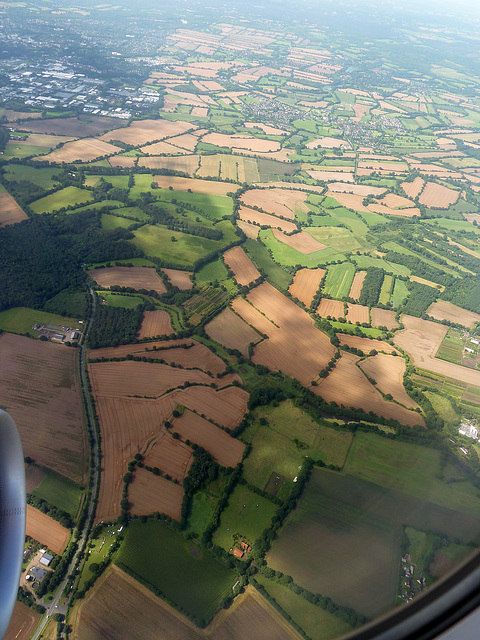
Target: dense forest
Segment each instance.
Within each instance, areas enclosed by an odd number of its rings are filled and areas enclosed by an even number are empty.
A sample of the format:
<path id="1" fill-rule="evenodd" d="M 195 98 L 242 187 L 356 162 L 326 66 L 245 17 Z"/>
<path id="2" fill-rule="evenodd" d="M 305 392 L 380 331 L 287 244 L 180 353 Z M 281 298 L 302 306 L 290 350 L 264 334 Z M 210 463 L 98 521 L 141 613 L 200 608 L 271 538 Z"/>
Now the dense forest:
<path id="1" fill-rule="evenodd" d="M 110 346 L 117 346 L 121 344 L 127 344 L 135 341 L 137 332 L 139 327 L 144 309 L 143 304 L 134 309 L 130 309 L 119 307 L 109 307 L 105 305 L 97 304 L 94 318 L 88 340 L 90 348 L 98 348 Z"/>

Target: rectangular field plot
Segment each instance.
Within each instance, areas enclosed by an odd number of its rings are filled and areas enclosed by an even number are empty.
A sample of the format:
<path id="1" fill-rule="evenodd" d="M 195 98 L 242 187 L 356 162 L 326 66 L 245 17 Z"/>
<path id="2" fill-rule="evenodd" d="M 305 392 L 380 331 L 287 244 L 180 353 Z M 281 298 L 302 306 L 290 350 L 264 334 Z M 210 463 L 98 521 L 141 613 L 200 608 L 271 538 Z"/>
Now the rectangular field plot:
<path id="1" fill-rule="evenodd" d="M 351 607 L 359 613 L 369 616 L 379 615 L 394 606 L 398 581 L 398 568 L 402 525 L 407 524 L 425 530 L 440 532 L 451 538 L 457 537 L 463 542 L 471 541 L 478 534 L 478 518 L 462 514 L 348 475 L 343 476 L 326 471 L 317 470 L 313 472 L 299 505 L 287 522 L 267 557 L 268 565 L 291 576 L 297 584 L 331 598 L 338 604 Z"/>
<path id="2" fill-rule="evenodd" d="M 219 242 L 210 239 L 194 236 L 155 225 L 146 225 L 134 231 L 135 239 L 131 241 L 148 255 L 161 258 L 167 262 L 172 264 L 176 264 L 181 267 L 190 266 L 198 259 L 205 256 L 219 247 Z"/>
<path id="3" fill-rule="evenodd" d="M 230 552 L 237 541 L 244 540 L 251 546 L 269 524 L 277 508 L 275 504 L 251 491 L 245 485 L 237 485 L 230 497 L 227 506 L 221 514 L 219 526 L 213 537 L 213 543 Z"/>
<path id="4" fill-rule="evenodd" d="M 40 614 L 35 612 L 24 604 L 16 600 L 11 621 L 6 634 L 4 640 L 28 640 L 31 636 L 41 618 Z"/>
<path id="5" fill-rule="evenodd" d="M 262 339 L 259 333 L 252 328 L 230 309 L 225 309 L 204 327 L 208 336 L 222 345 L 232 349 L 238 349 L 244 356 L 248 356 L 248 347 L 250 343 L 257 343 Z"/>
<path id="6" fill-rule="evenodd" d="M 355 272 L 355 267 L 350 261 L 339 265 L 335 265 L 328 268 L 326 277 L 323 289 L 326 294 L 334 298 L 343 298 L 349 295 Z"/>
<path id="7" fill-rule="evenodd" d="M 58 522 L 52 518 L 27 504 L 26 529 L 26 535 L 41 543 L 57 554 L 62 554 L 70 538 L 70 531 L 64 527 Z"/>
<path id="8" fill-rule="evenodd" d="M 207 552 L 201 549 L 168 526 L 162 522 L 153 520 L 144 523 L 134 522 L 128 528 L 116 562 L 125 565 L 136 575 L 163 593 L 168 598 L 200 621 L 208 621 L 218 609 L 221 601 L 231 590 L 237 577 L 235 572 Z"/>
<path id="9" fill-rule="evenodd" d="M 44 500 L 53 506 L 64 511 L 69 514 L 75 519 L 82 495 L 79 488 L 72 483 L 55 474 L 49 474 L 32 492 L 33 496 Z"/>
<path id="10" fill-rule="evenodd" d="M 322 280 L 326 273 L 324 269 L 308 269 L 299 269 L 295 274 L 293 282 L 289 287 L 289 291 L 294 298 L 296 297 L 308 307 L 311 303 L 319 287 Z"/>

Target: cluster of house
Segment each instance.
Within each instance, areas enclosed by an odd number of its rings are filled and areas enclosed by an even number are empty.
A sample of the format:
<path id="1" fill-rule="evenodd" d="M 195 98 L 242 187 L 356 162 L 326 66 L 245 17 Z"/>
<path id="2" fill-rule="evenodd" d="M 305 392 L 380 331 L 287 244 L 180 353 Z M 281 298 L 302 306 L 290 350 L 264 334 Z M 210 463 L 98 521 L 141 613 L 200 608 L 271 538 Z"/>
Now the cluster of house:
<path id="1" fill-rule="evenodd" d="M 414 576 L 415 568 L 412 564 L 410 564 L 408 556 L 403 556 L 402 559 L 404 575 L 403 586 L 406 590 L 406 594 L 399 596 L 407 601 L 411 600 L 419 591 L 427 587 L 426 579 L 422 576 L 415 580 Z"/>
<path id="2" fill-rule="evenodd" d="M 31 568 L 29 574 L 26 575 L 25 578 L 27 582 L 42 582 L 46 575 L 47 575 L 47 571 L 38 565 Z M 45 551 L 42 548 L 39 552 L 43 554 L 40 560 L 40 564 L 46 567 L 49 567 L 53 559 L 53 556 Z"/>
<path id="3" fill-rule="evenodd" d="M 233 548 L 233 555 L 237 558 L 241 559 L 247 556 L 250 551 L 252 550 L 248 543 L 244 541 L 240 541 L 240 547 L 237 546 Z"/>
<path id="4" fill-rule="evenodd" d="M 463 435 L 470 438 L 477 440 L 479 439 L 479 429 L 472 420 L 468 420 L 463 418 L 460 424 L 459 430 L 459 434 Z"/>
<path id="5" fill-rule="evenodd" d="M 72 328 L 58 325 L 36 323 L 32 329 L 37 332 L 42 336 L 45 336 L 47 339 L 62 343 L 66 341 L 75 342 L 80 338 L 80 332 Z"/>

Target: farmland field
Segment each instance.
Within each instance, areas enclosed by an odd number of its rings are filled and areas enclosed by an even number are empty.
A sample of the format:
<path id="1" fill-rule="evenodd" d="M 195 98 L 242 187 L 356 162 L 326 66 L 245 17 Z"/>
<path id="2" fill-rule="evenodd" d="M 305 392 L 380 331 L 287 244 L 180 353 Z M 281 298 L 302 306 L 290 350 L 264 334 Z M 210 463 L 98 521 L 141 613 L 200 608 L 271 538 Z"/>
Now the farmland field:
<path id="1" fill-rule="evenodd" d="M 236 579 L 236 574 L 212 555 L 186 539 L 167 525 L 158 521 L 149 521 L 144 523 L 134 522 L 128 528 L 116 562 L 125 564 L 128 568 L 145 581 L 161 591 L 168 598 L 199 620 L 209 620 L 218 608 L 222 598 L 230 592 Z"/>
<path id="2" fill-rule="evenodd" d="M 367 354 L 372 350 L 389 353 L 396 353 L 396 349 L 386 342 L 379 340 L 362 337 L 355 335 L 351 335 L 347 333 L 339 333 L 338 335 L 341 345 L 345 344 L 351 347 L 357 348 Z"/>
<path id="3" fill-rule="evenodd" d="M 29 640 L 41 618 L 40 614 L 35 612 L 24 604 L 16 600 L 11 621 L 6 634 L 4 640 Z"/>
<path id="4" fill-rule="evenodd" d="M 296 273 L 293 281 L 289 288 L 289 293 L 295 298 L 297 298 L 309 308 L 322 280 L 326 273 L 324 269 L 299 269 Z"/>
<path id="5" fill-rule="evenodd" d="M 64 162 L 68 163 L 79 162 L 83 162 L 87 163 L 103 156 L 116 154 L 120 151 L 119 147 L 107 143 L 101 140 L 93 138 L 84 138 L 84 139 L 66 143 L 60 148 L 52 151 L 46 155 L 38 156 L 32 159 L 39 161 L 46 161 L 60 163 Z"/>
<path id="6" fill-rule="evenodd" d="M 86 465 L 84 435 L 84 417 L 77 373 L 77 352 L 62 345 L 34 340 L 21 336 L 4 333 L 0 338 L 0 348 L 2 355 L 0 363 L 0 392 L 2 404 L 14 419 L 19 430 L 25 455 L 76 482 L 83 483 Z M 57 452 L 52 457 L 52 450 Z"/>
<path id="7" fill-rule="evenodd" d="M 292 220 L 294 220 L 296 211 L 307 213 L 309 209 L 304 203 L 309 194 L 299 190 L 286 190 L 274 188 L 272 189 L 254 189 L 247 191 L 241 196 L 241 200 L 247 207 L 252 206 L 257 206 L 262 210 L 271 214 Z"/>
<path id="8" fill-rule="evenodd" d="M 225 309 L 204 327 L 208 336 L 222 345 L 232 349 L 238 349 L 244 356 L 248 356 L 248 347 L 250 343 L 256 343 L 262 339 L 260 335 L 255 330 L 229 309 Z"/>
<path id="9" fill-rule="evenodd" d="M 261 226 L 267 226 L 280 229 L 287 233 L 291 233 L 297 229 L 296 225 L 292 222 L 267 213 L 259 212 L 245 206 L 241 206 L 239 210 L 239 218 L 243 221 Z"/>
<path id="10" fill-rule="evenodd" d="M 70 205 L 79 205 L 89 203 L 93 198 L 91 192 L 77 187 L 70 186 L 55 192 L 30 204 L 30 206 L 34 212 L 39 214 L 44 213 L 50 213 Z"/>
<path id="11" fill-rule="evenodd" d="M 326 298 L 322 298 L 316 312 L 320 317 L 326 318 L 329 316 L 333 318 L 343 318 L 345 314 L 344 309 L 344 303 L 336 300 L 331 300 Z"/>
<path id="12" fill-rule="evenodd" d="M 14 307 L 7 310 L 0 312 L 0 329 L 12 333 L 16 333 L 27 334 L 31 337 L 38 337 L 38 333 L 32 329 L 36 323 L 45 324 L 51 324 L 63 326 L 68 326 L 76 330 L 81 330 L 81 325 L 77 320 L 48 312 L 22 307 Z"/>
<path id="13" fill-rule="evenodd" d="M 191 289 L 193 285 L 191 280 L 192 272 L 172 269 L 163 269 L 164 274 L 165 274 L 172 285 L 177 287 L 181 290 L 186 290 Z"/>
<path id="14" fill-rule="evenodd" d="M 189 267 L 199 258 L 204 257 L 209 253 L 219 247 L 217 241 L 209 239 L 182 233 L 157 226 L 146 225 L 134 231 L 135 239 L 131 241 L 148 255 L 161 258 L 167 262 Z M 176 241 L 171 241 L 173 237 Z"/>
<path id="15" fill-rule="evenodd" d="M 148 311 L 144 312 L 138 335 L 139 338 L 162 336 L 163 335 L 170 335 L 172 332 L 171 318 L 167 312 L 162 310 L 157 310 L 153 311 Z"/>
<path id="16" fill-rule="evenodd" d="M 274 237 L 281 242 L 303 254 L 312 254 L 326 248 L 326 245 L 319 242 L 308 233 L 304 232 L 301 232 L 290 235 L 286 235 L 281 231 L 274 229 L 273 232 Z"/>
<path id="17" fill-rule="evenodd" d="M 51 505 L 68 513 L 75 519 L 82 496 L 81 492 L 77 486 L 65 480 L 61 477 L 54 474 L 49 474 L 42 480 L 38 486 L 31 490 L 32 495 L 44 500 Z M 35 469 L 35 467 L 30 466 L 31 469 Z"/>
<path id="18" fill-rule="evenodd" d="M 27 504 L 26 529 L 26 535 L 36 540 L 57 554 L 62 554 L 70 538 L 70 531 L 64 527 L 47 515 Z"/>
<path id="19" fill-rule="evenodd" d="M 382 393 L 391 395 L 399 403 L 409 408 L 415 409 L 420 406 L 404 391 L 403 378 L 406 368 L 405 359 L 382 353 L 376 355 L 368 358 L 360 363 L 360 367 L 368 377 L 376 380 L 376 386 Z"/>
<path id="20" fill-rule="evenodd" d="M 347 303 L 347 311 L 346 318 L 348 322 L 354 323 L 359 322 L 360 324 L 365 323 L 369 324 L 369 311 L 368 307 L 361 305 L 357 304 Z"/>
<path id="21" fill-rule="evenodd" d="M 180 522 L 182 500 L 184 494 L 182 486 L 174 483 L 162 477 L 155 475 L 144 469 L 139 468 L 135 470 L 133 481 L 130 482 L 128 490 L 128 499 L 131 504 L 131 511 L 133 515 L 148 515 L 156 512 L 163 513 Z"/>
<path id="22" fill-rule="evenodd" d="M 441 300 L 434 303 L 427 309 L 427 314 L 437 320 L 447 320 L 451 322 L 460 324 L 468 328 L 472 328 L 476 322 L 480 322 L 480 315 L 457 306 L 449 302 Z"/>
<path id="23" fill-rule="evenodd" d="M 349 297 L 357 301 L 358 301 L 363 285 L 364 279 L 365 281 L 366 271 L 360 271 L 355 274 L 349 293 Z"/>
<path id="24" fill-rule="evenodd" d="M 228 267 L 233 273 L 234 277 L 239 285 L 248 285 L 259 278 L 260 274 L 246 253 L 240 246 L 236 246 L 224 253 L 223 256 L 224 261 Z"/>
<path id="25" fill-rule="evenodd" d="M 115 266 L 102 269 L 94 269 L 87 271 L 88 275 L 98 283 L 101 287 L 106 288 L 116 285 L 123 287 L 130 287 L 137 290 L 144 289 L 148 291 L 153 290 L 160 294 L 166 293 L 166 288 L 161 278 L 158 274 L 155 269 L 143 267 L 133 267 Z"/>
<path id="26" fill-rule="evenodd" d="M 194 193 L 222 196 L 226 196 L 228 192 L 233 192 L 236 190 L 236 186 L 229 183 L 225 183 L 214 181 L 185 178 L 173 176 L 154 176 L 153 180 L 157 183 L 160 188 L 168 189 L 171 185 L 174 190 L 183 191 L 187 191 L 189 188 Z"/>
<path id="27" fill-rule="evenodd" d="M 142 450 L 147 465 L 153 468 L 156 467 L 162 472 L 167 474 L 181 483 L 188 473 L 192 460 L 192 449 L 180 440 L 173 438 L 171 434 L 165 427 L 161 427 L 158 435 L 153 438 Z M 146 483 L 149 477 L 143 475 L 143 481 L 140 482 L 140 486 Z M 176 493 L 174 497 L 178 497 Z"/>
<path id="28" fill-rule="evenodd" d="M 28 219 L 28 217 L 23 210 L 11 196 L 0 186 L 0 228 Z"/>
<path id="29" fill-rule="evenodd" d="M 427 182 L 419 198 L 419 202 L 425 206 L 446 209 L 457 201 L 460 192 L 448 188 L 433 182 Z"/>
<path id="30" fill-rule="evenodd" d="M 349 262 L 338 265 L 330 266 L 327 270 L 327 275 L 323 287 L 325 293 L 334 298 L 343 298 L 349 295 L 355 272 L 355 266 Z"/>
<path id="31" fill-rule="evenodd" d="M 109 636 L 118 640 L 131 640 L 140 633 L 142 640 L 158 640 L 159 628 L 168 640 L 243 640 L 247 637 L 257 637 L 263 640 L 300 640 L 301 636 L 290 626 L 278 611 L 249 585 L 244 593 L 238 596 L 228 610 L 219 612 L 212 623 L 204 630 L 200 630 L 192 623 L 138 582 L 115 566 L 110 566 L 89 592 L 84 600 L 78 600 L 72 613 L 74 631 L 72 637 L 76 640 L 103 640 Z M 28 640 L 26 635 L 18 640 Z"/>

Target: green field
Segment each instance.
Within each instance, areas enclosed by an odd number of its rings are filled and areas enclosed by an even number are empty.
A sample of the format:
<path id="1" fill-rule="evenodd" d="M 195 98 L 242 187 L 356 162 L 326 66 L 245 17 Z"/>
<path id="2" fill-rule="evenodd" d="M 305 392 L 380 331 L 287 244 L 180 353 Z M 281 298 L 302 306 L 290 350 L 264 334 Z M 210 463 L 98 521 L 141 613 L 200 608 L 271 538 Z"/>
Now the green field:
<path id="1" fill-rule="evenodd" d="M 82 590 L 86 582 L 92 578 L 93 574 L 92 568 L 104 561 L 110 551 L 112 546 L 118 537 L 118 525 L 111 525 L 101 529 L 95 539 L 90 538 L 85 557 L 78 582 L 78 588 Z"/>
<path id="2" fill-rule="evenodd" d="M 346 262 L 339 265 L 333 265 L 327 269 L 327 273 L 323 287 L 323 291 L 328 295 L 336 299 L 347 297 L 349 293 L 355 272 L 355 267 L 351 262 Z"/>
<path id="3" fill-rule="evenodd" d="M 142 221 L 148 218 L 147 214 L 142 211 L 139 207 L 134 206 L 132 207 L 124 207 L 117 209 L 112 210 L 110 213 L 113 215 L 117 214 L 123 216 Z"/>
<path id="4" fill-rule="evenodd" d="M 370 267 L 376 267 L 384 269 L 388 273 L 395 275 L 401 275 L 408 276 L 411 272 L 408 267 L 391 262 L 389 262 L 381 258 L 377 258 L 366 255 L 353 255 L 351 258 L 356 264 L 359 269 L 367 269 Z"/>
<path id="5" fill-rule="evenodd" d="M 247 239 L 243 246 L 253 261 L 260 270 L 264 271 L 270 283 L 282 289 L 287 290 L 293 279 L 293 275 L 285 270 L 271 258 L 265 246 L 255 240 Z"/>
<path id="6" fill-rule="evenodd" d="M 477 491 L 472 484 L 466 481 L 449 484 L 437 478 L 440 472 L 440 451 L 421 446 L 390 440 L 374 434 L 360 433 L 355 437 L 345 467 L 346 472 L 360 479 L 375 483 L 387 488 L 428 501 L 434 504 L 480 517 L 480 499 Z"/>
<path id="7" fill-rule="evenodd" d="M 461 364 L 462 362 L 463 352 L 465 344 L 465 340 L 459 330 L 450 328 L 444 338 L 437 352 L 435 357 L 457 364 Z"/>
<path id="8" fill-rule="evenodd" d="M 27 334 L 33 337 L 38 337 L 38 333 L 33 331 L 33 327 L 36 323 L 47 324 L 53 324 L 71 327 L 72 329 L 81 330 L 82 325 L 78 324 L 77 320 L 59 315 L 27 308 L 23 307 L 17 307 L 0 312 L 0 329 L 13 333 Z"/>
<path id="9" fill-rule="evenodd" d="M 219 248 L 219 242 L 212 240 L 175 231 L 170 230 L 164 227 L 151 225 L 145 225 L 134 231 L 135 239 L 131 241 L 138 247 L 144 251 L 146 255 L 160 258 L 167 263 L 171 263 L 180 266 L 185 266 L 192 267 L 195 261 L 207 255 L 211 252 Z M 176 241 L 171 241 L 173 236 Z"/>
<path id="10" fill-rule="evenodd" d="M 384 332 L 382 330 L 373 328 L 365 327 L 359 327 L 350 323 L 346 322 L 336 321 L 329 321 L 332 326 L 333 327 L 343 333 L 347 333 L 360 336 L 361 337 L 377 338 L 381 336 Z"/>
<path id="11" fill-rule="evenodd" d="M 349 252 L 356 251 L 364 247 L 364 243 L 359 242 L 358 238 L 353 235 L 351 231 L 343 227 L 336 227 L 320 226 L 308 230 L 308 233 L 320 242 L 340 252 Z"/>
<path id="12" fill-rule="evenodd" d="M 37 168 L 25 165 L 10 164 L 5 167 L 5 177 L 11 181 L 28 181 L 42 188 L 49 190 L 57 183 L 53 178 L 54 175 L 58 175 L 60 169 L 52 168 Z"/>
<path id="13" fill-rule="evenodd" d="M 431 391 L 424 391 L 425 394 L 430 401 L 434 409 L 443 419 L 447 424 L 453 423 L 458 419 L 458 415 L 452 406 L 449 400 L 439 394 L 430 392 Z"/>
<path id="14" fill-rule="evenodd" d="M 15 141 L 7 143 L 3 152 L 2 159 L 22 159 L 31 156 L 42 155 L 48 153 L 51 149 L 51 147 L 38 146 L 34 145 L 24 144 L 19 144 Z"/>
<path id="15" fill-rule="evenodd" d="M 49 474 L 32 492 L 33 496 L 43 499 L 51 505 L 69 514 L 75 519 L 77 514 L 78 509 L 82 495 L 82 491 L 77 486 L 57 475 L 53 474 Z"/>
<path id="16" fill-rule="evenodd" d="M 221 547 L 227 551 L 231 550 L 236 542 L 245 539 L 252 547 L 255 540 L 260 536 L 264 529 L 270 526 L 272 518 L 276 511 L 276 505 L 261 496 L 254 493 L 244 485 L 237 485 L 229 497 L 228 504 L 221 514 L 219 528 L 214 532 L 213 543 Z"/>
<path id="17" fill-rule="evenodd" d="M 259 236 L 264 245 L 272 252 L 274 260 L 283 265 L 292 267 L 298 265 L 305 267 L 314 267 L 334 261 L 345 259 L 345 256 L 333 248 L 327 247 L 318 251 L 308 254 L 302 253 L 275 238 L 271 229 L 260 231 Z"/>
<path id="18" fill-rule="evenodd" d="M 36 213 L 50 213 L 70 205 L 82 205 L 88 203 L 94 198 L 90 191 L 84 190 L 73 186 L 69 186 L 54 193 L 40 199 L 30 204 L 31 209 Z"/>
<path id="19" fill-rule="evenodd" d="M 392 296 L 393 308 L 397 309 L 401 306 L 403 302 L 409 295 L 409 291 L 406 284 L 403 280 L 396 279 Z"/>
<path id="20" fill-rule="evenodd" d="M 236 291 L 237 287 L 233 279 L 228 277 L 227 269 L 221 257 L 216 260 L 209 263 L 200 269 L 195 275 L 195 280 L 199 287 L 202 287 L 209 284 L 219 283 L 226 287 L 227 291 L 230 293 Z"/>
<path id="21" fill-rule="evenodd" d="M 233 211 L 233 202 L 231 198 L 226 196 L 218 196 L 206 194 L 192 193 L 182 191 L 159 189 L 156 193 L 160 201 L 170 202 L 175 199 L 178 203 L 183 202 L 198 207 L 204 215 L 212 220 L 218 220 L 232 215 Z M 232 193 L 238 189 L 238 185 L 232 184 Z"/>
<path id="22" fill-rule="evenodd" d="M 109 214 L 102 214 L 101 223 L 102 229 L 109 230 L 120 228 L 128 228 L 132 223 L 132 221 L 124 218 Z"/>
<path id="23" fill-rule="evenodd" d="M 379 298 L 379 303 L 385 305 L 389 304 L 392 291 L 394 283 L 394 279 L 392 275 L 385 275 L 382 285 Z"/>
<path id="24" fill-rule="evenodd" d="M 208 621 L 221 605 L 223 598 L 230 595 L 237 575 L 220 561 L 191 541 L 187 541 L 182 535 L 164 523 L 153 519 L 144 523 L 133 522 L 129 526 L 115 562 L 124 564 L 135 574 L 161 592 L 169 599 L 199 621 Z"/>
<path id="25" fill-rule="evenodd" d="M 142 297 L 131 295 L 120 294 L 104 291 L 99 294 L 106 300 L 106 305 L 112 307 L 134 308 L 143 303 L 144 301 Z"/>
<path id="26" fill-rule="evenodd" d="M 308 601 L 300 595 L 298 595 L 288 587 L 268 579 L 261 574 L 256 574 L 255 579 L 290 617 L 301 627 L 311 640 L 329 640 L 340 636 L 352 629 L 349 625 L 341 620 L 333 614 Z"/>

